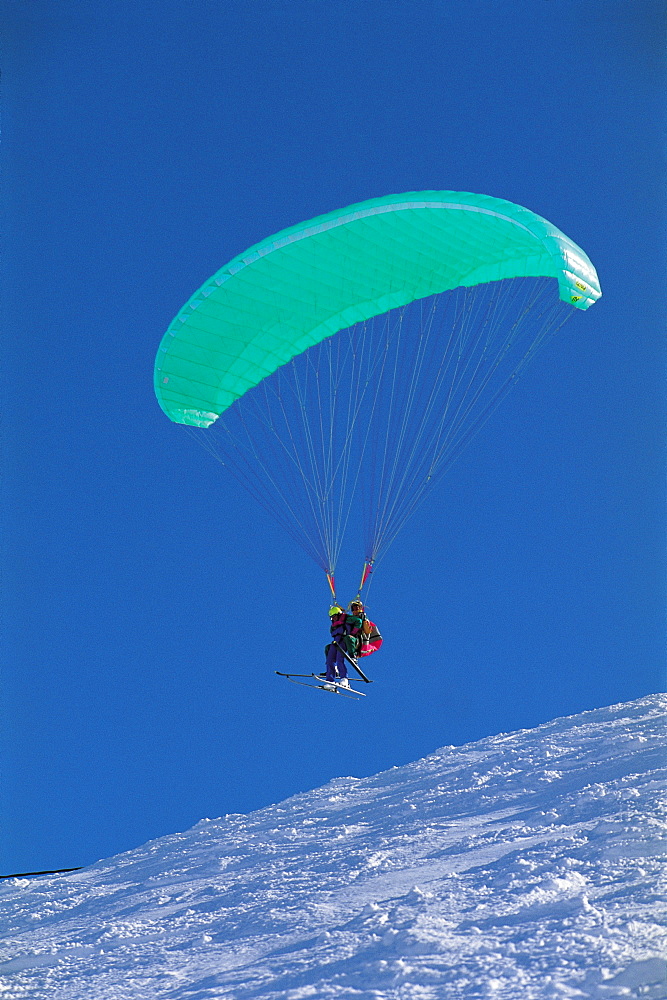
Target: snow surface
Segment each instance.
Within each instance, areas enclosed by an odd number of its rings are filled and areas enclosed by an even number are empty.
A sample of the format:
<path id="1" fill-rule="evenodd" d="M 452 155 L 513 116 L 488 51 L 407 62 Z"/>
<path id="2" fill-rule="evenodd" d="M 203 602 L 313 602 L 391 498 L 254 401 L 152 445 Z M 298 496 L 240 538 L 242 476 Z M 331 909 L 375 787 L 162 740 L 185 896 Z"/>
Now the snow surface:
<path id="1" fill-rule="evenodd" d="M 422 760 L 363 779 L 345 777 L 250 814 L 202 821 L 185 833 L 168 836 L 68 876 L 16 879 L 0 884 L 0 1000 L 153 1000 L 353 998 L 359 1000 L 433 1000 L 437 998 L 667 998 L 663 850 L 665 846 L 664 789 L 666 695 L 655 695 L 458 747 L 445 747 Z"/>

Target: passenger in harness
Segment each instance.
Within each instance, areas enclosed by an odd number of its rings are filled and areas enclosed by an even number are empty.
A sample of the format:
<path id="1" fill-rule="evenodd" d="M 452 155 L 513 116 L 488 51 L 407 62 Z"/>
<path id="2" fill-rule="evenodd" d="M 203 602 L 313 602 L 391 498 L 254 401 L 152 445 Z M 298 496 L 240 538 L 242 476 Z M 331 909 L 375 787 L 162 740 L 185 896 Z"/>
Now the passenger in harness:
<path id="1" fill-rule="evenodd" d="M 339 605 L 333 605 L 329 610 L 330 622 L 330 629 L 333 641 L 325 647 L 326 659 L 326 675 L 325 679 L 328 684 L 337 680 L 342 687 L 349 687 L 349 682 L 347 678 L 347 667 L 348 663 L 345 653 L 353 659 L 357 656 L 360 646 L 363 622 L 361 615 L 355 613 L 355 605 L 350 605 L 350 613 L 346 613 Z"/>
<path id="2" fill-rule="evenodd" d="M 340 686 L 349 687 L 347 676 L 348 661 L 343 650 L 353 659 L 370 655 L 382 646 L 382 638 L 375 624 L 366 617 L 363 603 L 358 598 L 350 602 L 348 614 L 336 604 L 329 610 L 331 635 L 334 641 L 325 647 L 326 657 L 326 683 L 333 683 L 338 676 Z"/>

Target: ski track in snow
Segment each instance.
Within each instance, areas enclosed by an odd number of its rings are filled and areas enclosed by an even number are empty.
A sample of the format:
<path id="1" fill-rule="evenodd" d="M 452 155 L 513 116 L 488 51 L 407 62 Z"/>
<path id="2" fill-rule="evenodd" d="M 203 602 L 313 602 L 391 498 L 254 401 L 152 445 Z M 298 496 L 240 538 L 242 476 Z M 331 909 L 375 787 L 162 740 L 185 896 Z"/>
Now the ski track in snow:
<path id="1" fill-rule="evenodd" d="M 667 695 L 655 695 L 458 747 L 446 747 L 417 762 L 363 779 L 348 777 L 252 813 L 202 821 L 187 832 L 168 836 L 70 875 L 11 880 L 0 885 L 0 1000 L 339 1000 L 389 1000 L 593 998 L 667 998 L 667 945 L 664 871 L 666 726 Z"/>

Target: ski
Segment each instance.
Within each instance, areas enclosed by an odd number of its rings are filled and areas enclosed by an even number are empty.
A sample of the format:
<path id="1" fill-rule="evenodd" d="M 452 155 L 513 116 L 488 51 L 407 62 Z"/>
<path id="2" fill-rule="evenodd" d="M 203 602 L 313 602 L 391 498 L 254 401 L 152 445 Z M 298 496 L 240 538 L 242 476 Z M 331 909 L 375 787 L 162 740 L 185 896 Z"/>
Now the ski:
<path id="1" fill-rule="evenodd" d="M 297 673 L 276 671 L 274 672 L 280 676 L 288 677 L 314 678 L 319 680 L 323 680 L 325 675 L 322 672 L 321 674 L 315 673 Z"/>
<path id="2" fill-rule="evenodd" d="M 333 640 L 333 644 L 341 651 L 347 660 L 365 683 L 370 683 L 372 682 L 358 665 L 357 661 L 349 655 L 343 647 L 335 640 Z"/>
<path id="3" fill-rule="evenodd" d="M 276 674 L 284 677 L 293 683 L 308 687 L 312 689 L 316 689 L 338 694 L 348 698 L 365 697 L 366 694 L 351 687 L 342 687 L 338 682 L 328 682 L 321 676 L 315 673 L 309 674 L 291 674 L 279 671 L 275 671 Z M 308 683 L 304 680 L 298 680 L 295 678 L 311 678 L 323 682 L 318 684 Z M 332 685 L 331 687 L 325 685 Z"/>

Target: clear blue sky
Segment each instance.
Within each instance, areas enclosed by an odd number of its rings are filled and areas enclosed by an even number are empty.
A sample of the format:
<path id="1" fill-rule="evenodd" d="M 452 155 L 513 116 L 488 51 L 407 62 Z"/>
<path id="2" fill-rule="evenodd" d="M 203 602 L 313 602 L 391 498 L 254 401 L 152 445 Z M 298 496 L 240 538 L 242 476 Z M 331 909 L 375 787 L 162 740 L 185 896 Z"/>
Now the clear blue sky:
<path id="1" fill-rule="evenodd" d="M 452 0 L 177 2 L 150 3 L 4 0 L 2 54 L 3 267 L 1 372 L 2 518 L 2 836 L 0 868 L 3 872 L 84 865 L 211 816 L 251 810 L 341 775 L 367 775 L 450 745 L 643 695 L 664 687 L 665 27 L 660 0 Z M 598 269 L 604 298 L 587 313 L 576 315 L 548 347 L 388 552 L 373 583 L 371 610 L 386 640 L 370 665 L 376 681 L 362 705 L 296 688 L 273 676 L 285 664 L 318 665 L 327 632 L 328 593 L 322 573 L 156 404 L 151 383 L 155 350 L 173 315 L 200 284 L 235 254 L 283 227 L 368 197 L 419 189 L 469 190 L 516 201 L 550 220 L 585 249 Z M 355 558 L 337 577 L 354 589 L 360 566 Z"/>

